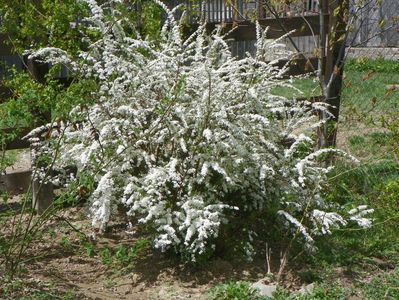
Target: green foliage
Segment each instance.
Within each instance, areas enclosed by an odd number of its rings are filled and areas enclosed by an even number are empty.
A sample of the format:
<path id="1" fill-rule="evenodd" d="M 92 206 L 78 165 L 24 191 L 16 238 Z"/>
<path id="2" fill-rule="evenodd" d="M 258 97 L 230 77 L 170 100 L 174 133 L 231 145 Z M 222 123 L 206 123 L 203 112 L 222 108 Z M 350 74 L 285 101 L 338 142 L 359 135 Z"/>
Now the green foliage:
<path id="1" fill-rule="evenodd" d="M 161 27 L 161 19 L 162 11 L 160 7 L 155 3 L 151 1 L 142 0 L 138 0 L 137 2 L 141 4 L 142 11 L 139 14 L 141 18 L 140 24 L 141 26 L 141 34 L 151 40 L 155 41 L 155 42 L 159 39 L 159 35 Z"/>
<path id="2" fill-rule="evenodd" d="M 49 122 L 49 118 L 59 121 L 67 118 L 71 109 L 77 106 L 82 106 L 89 105 L 93 100 L 91 96 L 91 91 L 96 88 L 96 83 L 94 80 L 86 79 L 75 81 L 67 88 L 56 80 L 49 77 L 45 86 L 36 82 L 26 73 L 18 73 L 14 71 L 11 77 L 3 81 L 4 85 L 12 92 L 12 96 L 8 99 L 0 104 L 0 129 L 7 128 L 8 132 L 0 131 L 0 143 L 3 144 L 15 138 L 20 135 L 24 127 L 32 127 Z M 9 157 L 3 156 L 1 160 L 1 168 L 10 165 Z"/>
<path id="3" fill-rule="evenodd" d="M 399 179 L 399 167 L 394 154 L 392 141 L 393 135 L 388 132 L 371 132 L 366 134 L 353 136 L 348 139 L 350 150 L 355 156 L 359 157 L 363 162 L 352 169 L 345 165 L 338 166 L 330 178 L 329 188 L 326 194 L 327 201 L 331 199 L 349 207 L 365 204 L 371 206 L 375 211 L 372 216 L 374 221 L 372 227 L 367 230 L 359 230 L 352 228 L 335 232 L 332 238 L 328 240 L 320 238 L 317 243 L 319 251 L 315 256 L 306 258 L 306 262 L 313 272 L 323 271 L 323 278 L 317 279 L 322 281 L 330 277 L 336 278 L 341 275 L 333 271 L 329 275 L 325 270 L 329 268 L 339 268 L 352 277 L 358 276 L 362 277 L 376 267 L 375 259 L 379 261 L 378 267 L 383 269 L 392 267 L 399 262 L 399 233 L 398 229 L 399 213 L 398 209 Z M 379 299 L 384 297 L 376 297 L 371 296 L 363 299 Z"/>
<path id="4" fill-rule="evenodd" d="M 230 282 L 222 284 L 217 285 L 210 290 L 209 295 L 210 300 L 266 300 L 266 298 L 259 295 L 258 291 L 250 287 L 250 283 L 242 281 L 238 281 L 236 282 Z"/>
<path id="5" fill-rule="evenodd" d="M 64 235 L 59 243 L 62 248 L 66 251 L 71 251 L 73 250 L 73 246 L 69 239 L 67 239 L 69 238 L 65 236 Z"/>
<path id="6" fill-rule="evenodd" d="M 83 38 L 88 35 L 93 37 L 93 33 L 85 26 L 82 21 L 88 14 L 88 8 L 84 1 L 68 0 L 48 0 L 32 1 L 18 0 L 14 1 L 4 0 L 0 0 L 0 14 L 2 17 L 2 22 L 0 25 L 0 33 L 6 34 L 7 38 L 6 42 L 11 46 L 14 52 L 22 53 L 25 49 L 32 48 L 37 48 L 50 46 L 60 48 L 73 55 L 78 53 L 79 51 L 87 48 Z M 126 17 L 136 22 L 136 29 L 143 35 L 152 40 L 156 41 L 159 37 L 161 22 L 161 10 L 156 4 L 150 1 L 139 0 L 129 2 L 120 5 L 124 14 L 120 17 Z M 140 11 L 135 10 L 136 7 L 140 7 Z"/>
<path id="7" fill-rule="evenodd" d="M 81 45 L 82 31 L 83 27 L 77 23 L 78 18 L 84 17 L 87 13 L 87 8 L 83 2 L 74 0 L 52 0 L 30 1 L 18 0 L 14 1 L 0 0 L 0 12 L 2 19 L 0 30 L 8 36 L 8 41 L 12 46 L 16 52 L 21 52 L 29 47 L 34 48 L 50 46 L 57 47 L 67 50 L 72 53 L 76 53 L 80 49 Z"/>
<path id="8" fill-rule="evenodd" d="M 382 184 L 378 190 L 379 191 L 379 195 L 374 203 L 383 211 L 390 215 L 399 215 L 398 209 L 399 205 L 399 197 L 398 199 L 399 191 L 399 178 L 395 178 L 385 182 L 386 183 Z"/>
<path id="9" fill-rule="evenodd" d="M 46 85 L 40 84 L 31 79 L 27 73 L 21 73 L 13 72 L 12 76 L 4 81 L 4 85 L 12 91 L 12 98 L 1 104 L 0 109 L 1 122 L 0 127 L 9 127 L 25 126 L 29 124 L 36 123 L 43 121 L 43 114 L 50 112 L 53 118 L 65 118 L 71 109 L 79 105 L 89 105 L 91 100 L 91 91 L 97 87 L 95 81 L 81 79 L 72 82 L 68 88 L 61 84 L 58 80 L 51 78 L 47 78 Z"/>
<path id="10" fill-rule="evenodd" d="M 58 195 L 54 201 L 54 205 L 60 208 L 64 207 L 73 206 L 83 203 L 87 200 L 90 194 L 91 194 L 95 187 L 94 179 L 90 175 L 85 172 L 81 172 L 77 175 L 77 179 L 69 183 L 62 193 Z"/>
<path id="11" fill-rule="evenodd" d="M 322 239 L 319 240 L 319 252 L 316 256 L 314 261 L 315 265 L 320 265 L 320 261 L 350 269 L 361 265 L 371 257 L 379 257 L 391 261 L 398 261 L 399 239 L 399 234 L 397 224 L 399 217 L 399 213 L 397 210 L 397 199 L 399 184 L 399 168 L 395 162 L 384 161 L 371 164 L 363 164 L 352 170 L 348 170 L 344 167 L 337 170 L 337 173 L 333 177 L 327 199 L 332 198 L 344 205 L 351 206 L 366 204 L 375 209 L 373 214 L 374 224 L 372 228 L 368 230 L 360 230 L 350 229 L 337 232 L 329 241 Z"/>
<path id="12" fill-rule="evenodd" d="M 130 247 L 125 247 L 124 245 L 120 245 L 116 248 L 115 253 L 115 257 L 119 264 L 124 265 L 126 265 L 133 264 L 139 257 L 148 247 L 149 245 L 149 241 L 145 239 L 140 239 L 136 241 L 135 241 L 134 245 Z"/>
<path id="13" fill-rule="evenodd" d="M 261 296 L 257 290 L 251 288 L 250 283 L 242 281 L 232 282 L 223 284 L 219 284 L 212 288 L 209 293 L 209 299 L 212 300 L 345 300 L 351 295 L 352 291 L 350 288 L 345 288 L 337 283 L 316 285 L 312 291 L 301 293 L 293 293 L 284 288 L 280 287 L 273 293 L 273 297 L 269 297 Z"/>
<path id="14" fill-rule="evenodd" d="M 0 153 L 0 173 L 2 173 L 7 167 L 11 166 L 16 162 L 17 156 L 17 151 L 14 150 L 6 151 L 5 150 Z M 4 198 L 5 197 L 0 197 L 0 198 L 5 199 L 6 199 L 9 197 L 5 194 L 1 195 L 3 196 L 7 196 Z M 3 135 L 0 135 L 0 138 L 7 138 Z"/>
<path id="15" fill-rule="evenodd" d="M 14 71 L 12 77 L 9 79 L 4 81 L 4 85 L 12 91 L 12 98 L 7 101 L 0 104 L 0 128 L 12 128 L 29 125 L 35 121 L 31 111 L 46 111 L 48 108 L 48 103 L 45 102 L 51 96 L 45 93 L 45 87 L 35 82 L 29 78 L 28 74 L 22 73 L 19 74 Z"/>
<path id="16" fill-rule="evenodd" d="M 336 201 L 345 206 L 350 207 L 365 204 L 374 209 L 373 217 L 373 226 L 367 230 L 361 230 L 350 228 L 335 232 L 331 239 L 319 238 L 317 242 L 319 250 L 313 257 L 306 257 L 305 261 L 301 261 L 301 265 L 307 265 L 311 274 L 322 274 L 319 278 L 312 277 L 309 281 L 328 282 L 331 278 L 340 279 L 344 276 L 348 276 L 354 280 L 363 280 L 364 276 L 370 278 L 370 272 L 376 272 L 376 267 L 385 271 L 395 266 L 399 261 L 399 233 L 398 229 L 399 215 L 398 207 L 399 181 L 399 166 L 397 162 L 398 140 L 395 131 L 398 127 L 399 123 L 395 123 L 396 106 L 388 101 L 383 104 L 390 109 L 383 111 L 379 110 L 366 112 L 364 117 L 357 115 L 358 119 L 353 118 L 353 111 L 348 109 L 349 104 L 355 106 L 360 110 L 368 110 L 373 106 L 366 100 L 379 93 L 384 100 L 395 97 L 395 93 L 385 95 L 385 84 L 397 78 L 394 74 L 378 73 L 369 78 L 362 80 L 363 73 L 349 69 L 346 74 L 349 83 L 357 82 L 353 86 L 347 87 L 344 93 L 344 97 L 347 105 L 344 109 L 345 120 L 350 120 L 349 126 L 359 126 L 363 121 L 366 128 L 347 139 L 347 150 L 362 161 L 358 166 L 352 167 L 345 165 L 338 165 L 330 177 L 328 189 L 325 196 L 327 201 Z M 384 272 L 373 279 L 371 284 L 354 285 L 358 295 L 362 294 L 361 299 L 383 299 L 386 292 L 386 299 L 397 299 L 397 273 Z M 377 120 L 381 117 L 388 119 L 391 115 L 390 127 L 375 129 L 376 125 L 382 125 Z M 326 299 L 321 296 L 317 299 Z"/>
<path id="17" fill-rule="evenodd" d="M 136 262 L 142 257 L 149 246 L 149 241 L 146 239 L 137 239 L 132 246 L 128 245 L 121 244 L 113 248 L 107 247 L 100 250 L 99 254 L 101 258 L 102 263 L 107 266 L 116 269 L 129 269 L 133 268 Z M 93 255 L 95 250 L 91 248 L 86 247 L 87 252 L 89 256 Z"/>
<path id="18" fill-rule="evenodd" d="M 112 259 L 111 250 L 109 248 L 105 248 L 101 250 L 100 255 L 101 259 L 103 264 L 108 266 L 111 265 L 112 261 Z"/>
<path id="19" fill-rule="evenodd" d="M 85 243 L 84 245 L 86 252 L 87 256 L 92 257 L 94 256 L 95 252 L 95 250 L 93 244 L 89 243 Z"/>

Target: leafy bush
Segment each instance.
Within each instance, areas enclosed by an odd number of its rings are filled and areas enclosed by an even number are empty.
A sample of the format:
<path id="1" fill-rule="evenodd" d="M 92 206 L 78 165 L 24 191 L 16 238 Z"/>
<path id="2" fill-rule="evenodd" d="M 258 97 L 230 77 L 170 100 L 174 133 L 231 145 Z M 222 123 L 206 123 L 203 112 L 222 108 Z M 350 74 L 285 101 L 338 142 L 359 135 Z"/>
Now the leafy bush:
<path id="1" fill-rule="evenodd" d="M 266 298 L 259 295 L 258 291 L 252 288 L 248 282 L 239 281 L 237 282 L 231 282 L 223 284 L 219 284 L 212 288 L 209 294 L 209 298 L 212 300 L 234 300 L 238 299 L 243 300 L 261 300 Z"/>
<path id="2" fill-rule="evenodd" d="M 0 14 L 2 18 L 0 25 L 0 32 L 6 34 L 7 38 L 4 42 L 9 44 L 14 52 L 21 53 L 28 48 L 33 47 L 44 47 L 48 45 L 61 48 L 73 53 L 77 53 L 88 46 L 87 41 L 84 37 L 89 36 L 93 34 L 89 27 L 84 24 L 83 19 L 87 16 L 88 12 L 87 1 L 73 0 L 56 1 L 52 0 L 30 1 L 18 1 L 0 0 Z M 134 23 L 135 27 L 139 29 L 141 34 L 155 40 L 157 39 L 160 27 L 161 19 L 161 10 L 156 4 L 150 1 L 140 0 L 135 0 L 121 5 L 120 1 L 115 1 L 114 5 L 118 5 L 123 15 L 130 18 Z M 132 9 L 137 6 L 142 7 L 139 13 L 134 9 Z"/>
<path id="3" fill-rule="evenodd" d="M 7 34 L 8 39 L 4 41 L 10 44 L 15 52 L 21 53 L 28 47 L 42 47 L 51 44 L 55 46 L 64 48 L 74 52 L 78 51 L 80 47 L 80 40 L 83 36 L 82 32 L 83 26 L 79 26 L 78 18 L 86 15 L 87 9 L 83 2 L 74 0 L 55 1 L 51 0 L 31 1 L 16 1 L 0 0 L 0 14 L 2 17 L 2 21 L 0 25 L 0 32 Z"/>
<path id="4" fill-rule="evenodd" d="M 148 248 L 149 244 L 148 240 L 144 239 L 136 240 L 132 246 L 118 245 L 115 249 L 107 248 L 102 249 L 99 254 L 100 254 L 103 264 L 116 267 L 125 269 L 134 267 L 135 264 L 143 255 L 146 249 Z M 93 248 L 86 248 L 87 253 L 95 251 Z"/>
<path id="5" fill-rule="evenodd" d="M 94 223 L 103 231 L 121 204 L 127 208 L 127 214 L 153 230 L 155 247 L 163 250 L 174 249 L 194 261 L 200 256 L 206 256 L 212 253 L 221 228 L 233 220 L 253 221 L 254 217 L 265 218 L 274 217 L 309 249 L 314 249 L 313 234 L 330 234 L 333 228 L 346 225 L 349 220 L 367 227 L 370 221 L 363 216 L 371 211 L 362 206 L 347 213 L 341 210 L 339 205 L 325 202 L 320 195 L 329 169 L 323 162 L 332 153 L 344 155 L 341 151 L 329 149 L 315 151 L 310 131 L 320 125 L 314 111 L 327 111 L 322 103 L 299 102 L 275 95 L 270 91 L 279 86 L 292 87 L 280 80 L 285 71 L 266 61 L 289 55 L 277 41 L 271 43 L 258 25 L 257 32 L 257 54 L 240 60 L 233 57 L 220 28 L 208 35 L 204 24 L 184 42 L 180 34 L 180 29 L 171 12 L 160 2 L 167 13 L 167 19 L 161 33 L 159 45 L 125 34 L 125 29 L 132 30 L 128 20 L 114 8 L 87 1 L 92 14 L 86 21 L 101 38 L 92 43 L 89 50 L 79 55 L 84 60 L 79 64 L 68 58 L 66 52 L 52 48 L 42 49 L 32 55 L 67 63 L 78 73 L 97 82 L 99 89 L 93 94 L 96 104 L 77 107 L 71 111 L 70 121 L 61 123 L 61 131 L 53 131 L 53 136 L 59 138 L 62 151 L 58 161 L 59 165 L 76 165 L 79 171 L 91 174 L 97 185 L 91 196 L 91 215 Z M 247 243 L 251 243 L 254 234 L 248 231 Z M 253 247 L 247 246 L 249 256 L 253 254 Z"/>

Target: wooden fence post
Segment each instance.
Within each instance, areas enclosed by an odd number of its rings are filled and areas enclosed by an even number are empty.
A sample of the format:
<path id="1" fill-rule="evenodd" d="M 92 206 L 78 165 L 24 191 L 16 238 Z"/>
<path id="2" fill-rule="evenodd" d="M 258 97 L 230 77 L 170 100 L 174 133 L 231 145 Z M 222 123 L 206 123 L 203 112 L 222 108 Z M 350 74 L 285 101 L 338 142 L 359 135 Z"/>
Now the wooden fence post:
<path id="1" fill-rule="evenodd" d="M 32 184 L 32 196 L 33 194 L 32 203 L 32 207 L 38 214 L 42 214 L 46 209 L 52 205 L 54 196 L 54 192 L 52 183 L 43 183 L 39 180 L 35 179 L 35 177 L 33 177 Z"/>
<path id="2" fill-rule="evenodd" d="M 47 208 L 51 206 L 54 197 L 53 184 L 49 181 L 47 181 L 51 171 L 48 164 L 45 160 L 40 160 L 37 156 L 42 146 L 41 138 L 40 137 L 42 133 L 38 133 L 37 137 L 31 137 L 30 141 L 31 143 L 31 152 L 32 168 L 33 170 L 31 180 L 32 178 L 32 208 L 35 209 L 38 214 L 42 214 Z M 45 174 L 40 174 L 42 172 Z"/>
<path id="3" fill-rule="evenodd" d="M 35 170 L 32 174 L 32 205 L 33 209 L 35 209 L 37 213 L 41 214 L 52 204 L 54 196 L 53 186 L 51 182 L 43 182 L 43 179 L 38 177 Z M 49 72 L 49 67 L 47 63 L 43 63 L 29 58 L 26 55 L 24 58 L 28 71 L 33 79 L 40 83 L 45 84 L 46 80 L 45 79 L 46 74 Z M 42 162 L 36 161 L 35 154 L 32 162 L 32 166 L 34 170 L 43 168 L 47 172 L 48 165 Z M 40 117 L 44 119 L 45 123 L 51 121 L 51 111 L 46 112 L 40 112 Z M 38 143 L 31 144 L 31 149 L 32 153 L 36 153 L 41 145 L 40 140 L 41 139 L 40 135 L 36 137 L 39 139 Z"/>

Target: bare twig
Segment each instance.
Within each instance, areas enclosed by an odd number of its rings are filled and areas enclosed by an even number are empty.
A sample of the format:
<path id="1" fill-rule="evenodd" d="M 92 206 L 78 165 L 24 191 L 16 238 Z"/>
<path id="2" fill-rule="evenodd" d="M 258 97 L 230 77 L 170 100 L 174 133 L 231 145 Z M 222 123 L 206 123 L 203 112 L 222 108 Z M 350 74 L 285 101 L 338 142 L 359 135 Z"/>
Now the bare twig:
<path id="1" fill-rule="evenodd" d="M 266 260 L 266 268 L 267 274 L 272 274 L 271 267 L 271 248 L 269 248 L 268 243 L 266 243 L 266 247 L 265 251 L 266 250 L 265 254 Z"/>

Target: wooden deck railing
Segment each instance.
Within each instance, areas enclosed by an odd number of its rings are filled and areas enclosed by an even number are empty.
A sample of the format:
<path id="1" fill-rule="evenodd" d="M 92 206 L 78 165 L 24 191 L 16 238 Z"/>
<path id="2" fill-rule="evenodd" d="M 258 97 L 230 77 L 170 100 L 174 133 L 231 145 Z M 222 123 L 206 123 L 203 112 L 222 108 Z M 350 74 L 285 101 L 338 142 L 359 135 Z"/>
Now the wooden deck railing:
<path id="1" fill-rule="evenodd" d="M 172 7 L 182 3 L 187 10 L 189 17 L 189 23 L 193 24 L 197 23 L 200 18 L 204 19 L 209 23 L 226 23 L 239 22 L 258 19 L 256 20 L 275 19 L 274 15 L 268 11 L 264 5 L 258 4 L 261 2 L 257 0 L 209 0 L 205 1 L 201 4 L 202 1 L 184 0 L 174 0 L 169 2 L 170 7 Z M 313 16 L 318 14 L 318 0 L 305 0 L 291 4 L 285 4 L 273 5 L 273 8 L 277 13 L 281 17 Z"/>
<path id="2" fill-rule="evenodd" d="M 208 0 L 204 1 L 196 0 L 173 0 L 167 2 L 170 8 L 174 7 L 180 4 L 182 7 L 180 14 L 184 8 L 187 12 L 186 16 L 188 20 L 188 34 L 200 23 L 206 21 L 209 30 L 213 29 L 220 24 L 223 24 L 226 32 L 235 27 L 235 29 L 228 37 L 234 40 L 232 50 L 239 58 L 245 56 L 247 52 L 253 53 L 253 43 L 256 39 L 255 20 L 259 21 L 260 25 L 264 28 L 269 27 L 267 37 L 271 39 L 275 39 L 279 38 L 288 32 L 294 31 L 289 35 L 293 38 L 300 52 L 309 54 L 314 52 L 315 39 L 320 34 L 320 21 L 318 0 L 308 0 L 296 1 L 292 4 L 269 5 L 259 4 L 263 1 L 255 0 Z M 288 49 L 293 50 L 292 43 L 287 39 L 286 43 Z M 329 20 L 326 14 L 324 23 L 327 27 Z M 176 17 L 179 18 L 179 12 Z"/>

